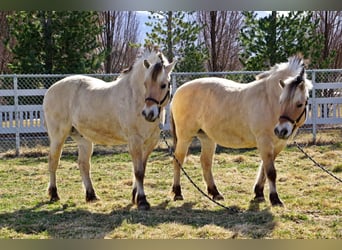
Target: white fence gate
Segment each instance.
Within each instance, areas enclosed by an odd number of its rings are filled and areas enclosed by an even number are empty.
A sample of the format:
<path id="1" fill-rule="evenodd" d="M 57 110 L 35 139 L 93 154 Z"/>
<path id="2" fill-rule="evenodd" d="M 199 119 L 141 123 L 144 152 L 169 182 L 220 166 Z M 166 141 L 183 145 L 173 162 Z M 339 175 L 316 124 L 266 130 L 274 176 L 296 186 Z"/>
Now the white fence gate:
<path id="1" fill-rule="evenodd" d="M 66 75 L 0 75 L 0 153 L 9 150 L 15 150 L 18 155 L 22 146 L 41 144 L 48 144 L 47 135 L 44 126 L 44 117 L 42 107 L 43 97 L 48 87 L 60 79 L 66 77 Z M 335 126 L 342 125 L 342 69 L 339 70 L 307 70 L 308 78 L 312 80 L 313 86 L 308 103 L 310 109 L 306 123 L 306 128 L 312 129 L 313 137 L 315 141 L 317 130 Z M 240 82 L 250 82 L 258 72 L 244 71 L 237 72 L 207 72 L 185 73 L 172 73 L 171 78 L 173 88 L 173 92 L 183 83 L 192 79 L 207 76 L 216 76 L 223 77 Z M 115 79 L 119 74 L 96 74 L 92 76 L 108 81 Z M 165 130 L 169 130 L 169 116 L 167 116 Z"/>

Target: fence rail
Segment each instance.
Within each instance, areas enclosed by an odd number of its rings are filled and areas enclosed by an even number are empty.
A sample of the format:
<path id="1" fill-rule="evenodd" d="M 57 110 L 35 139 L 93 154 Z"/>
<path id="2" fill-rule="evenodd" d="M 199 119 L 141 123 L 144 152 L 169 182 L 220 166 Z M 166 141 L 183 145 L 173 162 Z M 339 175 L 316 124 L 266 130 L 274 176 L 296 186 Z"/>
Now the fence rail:
<path id="1" fill-rule="evenodd" d="M 68 75 L 0 75 L 0 153 L 9 150 L 15 150 L 18 155 L 20 152 L 20 148 L 28 144 L 47 144 L 47 138 L 46 131 L 44 127 L 44 118 L 42 106 L 43 97 L 48 88 L 55 82 L 67 76 Z M 307 70 L 308 78 L 312 80 L 313 86 L 308 103 L 309 105 L 309 112 L 306 127 L 312 129 L 313 140 L 316 139 L 317 130 L 337 125 L 342 127 L 342 69 L 327 70 Z M 171 73 L 171 80 L 173 88 L 173 92 L 183 83 L 192 79 L 207 76 L 217 76 L 226 78 L 241 82 L 249 82 L 253 80 L 258 71 L 241 71 L 237 72 L 203 72 Z M 91 76 L 99 78 L 108 81 L 114 80 L 119 74 L 92 74 Z M 167 115 L 165 130 L 169 130 L 169 115 Z M 169 107 L 167 107 L 167 114 L 169 114 Z"/>

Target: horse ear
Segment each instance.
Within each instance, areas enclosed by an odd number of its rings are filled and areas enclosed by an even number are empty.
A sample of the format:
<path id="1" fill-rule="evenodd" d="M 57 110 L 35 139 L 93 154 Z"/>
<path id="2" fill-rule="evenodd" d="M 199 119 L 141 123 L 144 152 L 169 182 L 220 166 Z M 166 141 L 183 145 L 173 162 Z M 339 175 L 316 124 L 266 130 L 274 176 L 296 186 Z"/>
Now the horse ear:
<path id="1" fill-rule="evenodd" d="M 145 59 L 143 62 L 143 63 L 147 70 L 150 66 L 150 63 Z"/>
<path id="2" fill-rule="evenodd" d="M 174 61 L 170 63 L 170 64 L 165 67 L 165 71 L 168 73 L 170 73 L 172 71 L 174 67 L 177 62 L 177 60 L 174 60 Z"/>
<path id="3" fill-rule="evenodd" d="M 279 82 L 282 88 L 286 87 L 285 86 L 285 84 L 283 80 L 280 80 Z"/>

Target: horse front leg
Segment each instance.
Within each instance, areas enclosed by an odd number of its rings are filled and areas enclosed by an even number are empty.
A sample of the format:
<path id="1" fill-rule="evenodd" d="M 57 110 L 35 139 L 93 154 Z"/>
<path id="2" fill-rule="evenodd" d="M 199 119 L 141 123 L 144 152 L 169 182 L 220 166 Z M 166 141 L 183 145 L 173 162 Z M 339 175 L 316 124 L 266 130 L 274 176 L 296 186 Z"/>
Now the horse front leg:
<path id="1" fill-rule="evenodd" d="M 215 151 L 216 147 L 216 143 L 205 135 L 200 135 L 198 136 L 201 142 L 201 153 L 200 158 L 203 174 L 204 179 L 206 183 L 207 187 L 208 194 L 212 195 L 213 200 L 223 200 L 224 198 L 219 192 L 216 186 L 212 172 L 212 164 Z"/>
<path id="2" fill-rule="evenodd" d="M 148 210 L 150 209 L 150 205 L 146 198 L 146 196 L 144 190 L 144 179 L 147 160 L 148 154 L 144 156 L 140 147 L 135 144 L 134 146 L 129 146 L 133 162 L 133 183 L 132 198 L 132 202 L 133 204 L 137 204 L 137 206 L 139 210 Z"/>
<path id="3" fill-rule="evenodd" d="M 257 199 L 262 199 L 263 195 L 263 184 L 265 181 L 265 176 L 267 177 L 269 184 L 269 195 L 270 201 L 273 206 L 283 206 L 283 202 L 279 198 L 276 187 L 276 176 L 277 178 L 276 170 L 274 165 L 274 161 L 277 154 L 273 147 L 270 147 L 270 140 L 262 140 L 266 143 L 259 144 L 258 148 L 260 152 L 262 160 L 262 164 L 261 169 L 259 169 L 258 179 L 254 188 L 255 194 Z"/>
<path id="4" fill-rule="evenodd" d="M 173 163 L 173 175 L 174 173 L 173 179 L 172 192 L 174 195 L 173 201 L 179 200 L 183 200 L 183 197 L 181 189 L 180 180 L 180 171 L 182 166 L 184 162 L 184 159 L 186 155 L 191 141 L 184 141 L 180 139 L 179 138 L 176 145 L 174 145 L 175 149 Z"/>
<path id="5" fill-rule="evenodd" d="M 263 162 L 261 162 L 259 167 L 257 177 L 254 186 L 254 192 L 255 194 L 254 201 L 260 202 L 264 202 L 265 201 L 264 192 L 264 185 L 266 180 L 266 176 L 264 170 Z"/>

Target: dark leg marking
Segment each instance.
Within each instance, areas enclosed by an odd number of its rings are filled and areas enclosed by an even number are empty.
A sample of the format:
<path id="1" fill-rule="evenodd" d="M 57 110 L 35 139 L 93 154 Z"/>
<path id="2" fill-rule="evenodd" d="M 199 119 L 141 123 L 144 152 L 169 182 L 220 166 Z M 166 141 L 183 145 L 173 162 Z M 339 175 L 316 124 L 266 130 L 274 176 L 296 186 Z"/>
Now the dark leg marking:
<path id="1" fill-rule="evenodd" d="M 86 194 L 86 202 L 94 202 L 99 200 L 97 196 L 96 195 L 94 190 L 88 191 L 87 189 Z"/>
<path id="2" fill-rule="evenodd" d="M 264 187 L 258 186 L 260 185 L 255 185 L 254 190 L 255 195 L 254 200 L 255 201 L 260 202 L 264 202 L 265 200 L 264 194 L 263 190 L 264 192 Z"/>
<path id="3" fill-rule="evenodd" d="M 137 200 L 137 205 L 139 210 L 149 210 L 150 208 L 150 204 L 148 203 L 145 195 L 139 195 L 138 193 Z"/>
<path id="4" fill-rule="evenodd" d="M 60 199 L 57 192 L 57 187 L 50 187 L 48 190 L 48 191 L 50 198 L 50 202 L 55 202 L 59 200 L 60 200 Z"/>
<path id="5" fill-rule="evenodd" d="M 215 200 L 224 200 L 224 197 L 219 193 L 217 188 L 215 184 L 213 187 L 214 188 L 209 188 L 209 187 L 207 188 L 208 194 L 212 195 L 212 198 Z"/>
<path id="6" fill-rule="evenodd" d="M 283 204 L 279 197 L 277 193 L 270 193 L 270 199 L 272 206 L 283 206 Z"/>
<path id="7" fill-rule="evenodd" d="M 175 185 L 172 187 L 172 191 L 174 194 L 174 201 L 178 200 L 182 200 L 184 199 L 182 195 L 181 188 L 181 186 L 179 185 Z"/>
<path id="8" fill-rule="evenodd" d="M 132 194 L 132 203 L 135 204 L 136 203 L 136 199 L 137 189 L 136 186 L 134 189 L 133 187 Z"/>

